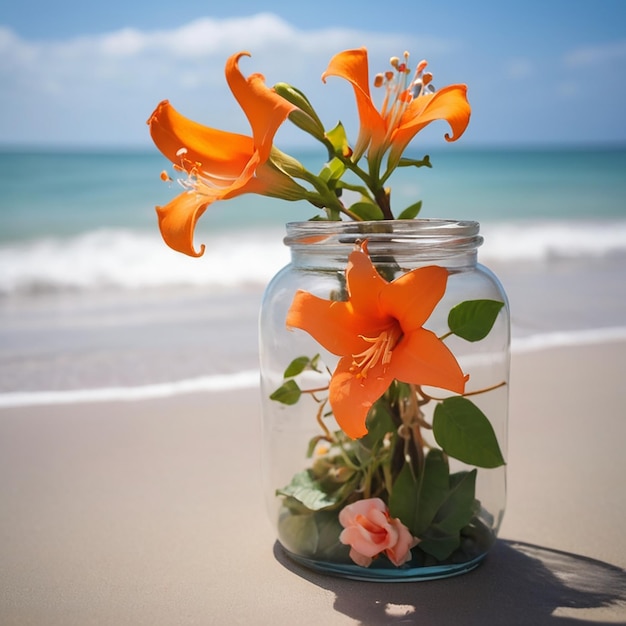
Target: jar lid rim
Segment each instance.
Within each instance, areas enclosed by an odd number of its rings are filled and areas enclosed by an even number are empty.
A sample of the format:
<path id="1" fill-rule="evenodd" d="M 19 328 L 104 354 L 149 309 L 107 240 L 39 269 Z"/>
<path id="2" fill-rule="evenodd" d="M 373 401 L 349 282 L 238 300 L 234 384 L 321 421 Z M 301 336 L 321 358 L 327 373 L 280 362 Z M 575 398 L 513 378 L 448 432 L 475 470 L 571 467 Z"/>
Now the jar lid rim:
<path id="1" fill-rule="evenodd" d="M 482 245 L 483 237 L 479 235 L 480 225 L 477 221 L 421 218 L 408 220 L 354 221 L 331 221 L 315 220 L 304 222 L 290 222 L 286 224 L 287 235 L 284 240 L 286 246 L 305 246 L 352 245 L 359 240 L 366 239 L 372 243 L 382 243 L 389 244 L 407 242 L 420 242 L 427 245 L 435 245 L 439 246 L 448 244 L 461 245 L 465 248 L 474 248 Z"/>

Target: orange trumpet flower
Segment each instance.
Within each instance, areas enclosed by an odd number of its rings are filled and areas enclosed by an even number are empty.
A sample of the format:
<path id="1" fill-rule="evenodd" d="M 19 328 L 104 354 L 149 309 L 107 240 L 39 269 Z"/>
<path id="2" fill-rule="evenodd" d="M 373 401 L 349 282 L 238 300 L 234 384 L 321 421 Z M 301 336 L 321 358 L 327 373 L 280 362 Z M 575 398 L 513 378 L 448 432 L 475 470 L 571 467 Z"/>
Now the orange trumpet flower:
<path id="1" fill-rule="evenodd" d="M 462 135 L 469 122 L 471 109 L 466 97 L 467 87 L 461 84 L 451 85 L 434 92 L 428 92 L 420 87 L 428 85 L 431 75 L 422 73 L 427 63 L 423 62 L 418 65 L 418 84 L 414 83 L 391 94 L 392 98 L 388 98 L 380 111 L 375 106 L 370 95 L 367 48 L 342 51 L 334 56 L 322 76 L 323 81 L 329 76 L 341 77 L 350 82 L 354 90 L 360 121 L 360 131 L 354 151 L 357 160 L 367 150 L 369 160 L 379 164 L 386 150 L 391 147 L 389 158 L 389 169 L 396 166 L 405 148 L 417 132 L 434 120 L 446 120 L 451 127 L 452 135 L 445 134 L 446 141 L 454 141 Z M 393 64 L 400 76 L 407 72 L 405 65 L 398 62 Z"/>
<path id="2" fill-rule="evenodd" d="M 246 52 L 240 52 L 227 59 L 225 72 L 228 85 L 247 117 L 252 129 L 252 137 L 207 127 L 186 118 L 176 111 L 167 100 L 159 104 L 148 121 L 152 138 L 158 149 L 173 163 L 175 168 L 188 174 L 187 180 L 181 181 L 185 191 L 166 205 L 157 208 L 159 227 L 165 241 L 171 248 L 192 256 L 201 256 L 205 248 L 203 244 L 199 252 L 194 249 L 193 236 L 196 222 L 212 202 L 237 196 L 246 193 L 254 193 L 292 199 L 301 196 L 302 187 L 272 164 L 270 158 L 274 136 L 279 127 L 296 107 L 267 87 L 261 74 L 255 73 L 246 78 L 240 72 L 238 62 L 241 56 L 251 56 Z"/>
<path id="3" fill-rule="evenodd" d="M 405 383 L 438 387 L 463 394 L 467 379 L 451 351 L 435 334 L 422 327 L 445 292 L 448 274 L 447 269 L 437 266 L 417 268 L 388 283 L 372 264 L 365 241 L 350 254 L 346 274 L 348 301 L 325 300 L 305 291 L 297 291 L 287 316 L 287 326 L 304 330 L 330 352 L 341 357 L 331 379 L 329 390 L 329 401 L 339 427 L 350 437 L 356 439 L 367 434 L 366 417 L 371 407 L 384 393 L 395 379 Z"/>

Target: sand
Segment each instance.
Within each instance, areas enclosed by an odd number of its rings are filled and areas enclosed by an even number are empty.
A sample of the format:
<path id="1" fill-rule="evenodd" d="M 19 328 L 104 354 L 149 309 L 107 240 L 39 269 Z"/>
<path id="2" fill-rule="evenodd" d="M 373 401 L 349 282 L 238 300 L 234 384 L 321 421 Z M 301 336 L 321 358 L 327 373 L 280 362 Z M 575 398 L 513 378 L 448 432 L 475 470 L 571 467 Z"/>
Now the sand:
<path id="1" fill-rule="evenodd" d="M 13 626 L 244 624 L 480 624 L 525 625 L 599 623 L 626 623 L 626 539 L 623 528 L 626 512 L 626 418 L 626 341 L 514 354 L 512 366 L 510 433 L 508 451 L 508 505 L 500 539 L 483 565 L 470 574 L 442 581 L 394 584 L 360 583 L 319 575 L 288 562 L 277 545 L 264 508 L 260 482 L 260 410 L 257 390 L 179 395 L 168 399 L 10 408 L 0 409 L 0 625 Z"/>

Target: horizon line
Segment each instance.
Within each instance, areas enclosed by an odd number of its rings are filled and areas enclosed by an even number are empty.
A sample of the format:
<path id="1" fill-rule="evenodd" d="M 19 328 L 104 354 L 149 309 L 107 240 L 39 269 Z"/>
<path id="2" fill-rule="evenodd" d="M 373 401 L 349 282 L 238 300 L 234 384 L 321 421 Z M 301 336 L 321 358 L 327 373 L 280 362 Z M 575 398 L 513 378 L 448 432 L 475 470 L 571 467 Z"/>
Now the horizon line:
<path id="1" fill-rule="evenodd" d="M 590 140 L 588 141 L 562 141 L 496 142 L 467 142 L 461 145 L 447 146 L 423 144 L 420 149 L 414 148 L 408 152 L 422 152 L 426 151 L 443 152 L 454 151 L 458 152 L 480 150 L 513 150 L 517 151 L 552 150 L 582 150 L 586 149 L 605 150 L 626 150 L 626 140 Z M 53 142 L 39 143 L 26 141 L 22 142 L 0 141 L 0 153 L 33 152 L 41 153 L 80 152 L 109 152 L 113 153 L 120 152 L 151 153 L 158 154 L 158 150 L 150 143 L 109 144 L 97 142 L 91 143 L 73 142 L 61 143 Z M 314 148 L 310 144 L 302 145 L 294 144 L 285 146 L 286 149 L 302 152 L 313 152 Z"/>

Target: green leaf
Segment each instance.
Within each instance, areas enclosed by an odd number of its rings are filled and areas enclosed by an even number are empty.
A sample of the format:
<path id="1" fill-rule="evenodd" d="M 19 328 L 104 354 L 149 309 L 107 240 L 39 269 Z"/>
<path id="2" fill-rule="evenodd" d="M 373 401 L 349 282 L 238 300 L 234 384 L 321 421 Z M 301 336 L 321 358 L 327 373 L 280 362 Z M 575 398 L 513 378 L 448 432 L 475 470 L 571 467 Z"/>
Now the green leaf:
<path id="1" fill-rule="evenodd" d="M 447 497 L 438 511 L 433 521 L 435 526 L 441 531 L 452 534 L 456 534 L 470 522 L 474 513 L 475 491 L 475 486 L 477 471 L 478 470 L 474 469 L 469 472 L 460 472 L 450 476 L 450 487 Z"/>
<path id="2" fill-rule="evenodd" d="M 318 548 L 319 535 L 317 526 L 313 515 L 309 513 L 305 514 L 295 514 L 287 509 L 281 512 L 278 522 L 278 533 L 282 543 L 290 550 L 296 553 L 314 555 Z"/>
<path id="3" fill-rule="evenodd" d="M 429 155 L 425 155 L 421 160 L 403 157 L 399 160 L 398 165 L 400 167 L 414 166 L 419 167 L 427 167 L 432 168 L 432 165 L 430 161 Z"/>
<path id="4" fill-rule="evenodd" d="M 294 405 L 299 401 L 302 392 L 297 383 L 292 379 L 287 381 L 279 388 L 270 395 L 270 399 L 286 405 Z"/>
<path id="5" fill-rule="evenodd" d="M 305 370 L 312 370 L 318 372 L 320 371 L 318 366 L 320 357 L 317 353 L 314 357 L 310 358 L 306 356 L 301 356 L 294 359 L 287 367 L 284 372 L 283 377 L 286 379 L 295 377 Z"/>
<path id="6" fill-rule="evenodd" d="M 476 405 L 466 398 L 459 396 L 453 396 L 439 403 L 435 409 L 433 419 L 433 433 L 437 442 L 448 455 L 470 465 L 486 468 L 495 468 L 505 464 L 493 427 L 488 419 Z"/>
<path id="7" fill-rule="evenodd" d="M 326 136 L 332 145 L 336 153 L 345 154 L 349 147 L 347 135 L 343 125 L 340 121 L 334 128 L 326 132 Z"/>
<path id="8" fill-rule="evenodd" d="M 420 549 L 440 560 L 446 560 L 460 545 L 461 541 L 460 532 L 471 520 L 474 513 L 476 469 L 469 472 L 463 472 L 450 476 L 449 487 L 445 493 L 445 497 L 434 518 L 432 523 L 421 535 Z"/>
<path id="9" fill-rule="evenodd" d="M 319 559 L 324 559 L 332 561 L 348 560 L 349 547 L 343 544 L 338 540 L 343 528 L 339 522 L 336 512 L 332 511 L 319 511 L 312 515 L 315 519 L 317 530 L 318 544 L 315 556 Z"/>
<path id="10" fill-rule="evenodd" d="M 292 378 L 296 376 L 306 369 L 309 365 L 311 361 L 310 357 L 302 356 L 298 357 L 291 362 L 285 370 L 283 375 L 285 379 Z"/>
<path id="11" fill-rule="evenodd" d="M 384 402 L 386 395 L 390 404 L 394 405 L 406 400 L 408 400 L 414 396 L 414 391 L 410 384 L 401 382 L 395 379 L 380 402 Z"/>
<path id="12" fill-rule="evenodd" d="M 331 180 L 338 180 L 344 173 L 346 168 L 342 161 L 338 158 L 334 157 L 324 165 L 320 172 L 319 177 L 322 180 L 327 183 Z"/>
<path id="13" fill-rule="evenodd" d="M 440 561 L 444 561 L 459 547 L 461 542 L 459 534 L 455 535 L 449 535 L 444 533 L 440 534 L 434 528 L 429 530 L 429 534 L 424 536 L 418 546 L 423 551 L 431 555 Z"/>
<path id="14" fill-rule="evenodd" d="M 305 470 L 294 475 L 290 483 L 285 487 L 276 491 L 276 495 L 287 496 L 293 498 L 312 511 L 317 511 L 332 507 L 337 504 L 340 498 L 337 494 L 326 492 L 321 486 L 320 482 L 315 479 L 309 470 Z"/>
<path id="15" fill-rule="evenodd" d="M 380 445 L 387 433 L 395 433 L 397 430 L 387 404 L 383 400 L 379 400 L 374 404 L 367 417 L 366 424 L 368 431 L 366 435 L 360 440 L 363 445 L 371 450 L 375 445 Z"/>
<path id="16" fill-rule="evenodd" d="M 398 217 L 398 219 L 413 219 L 417 216 L 420 211 L 422 207 L 422 202 L 421 200 L 411 205 L 403 210 Z"/>
<path id="17" fill-rule="evenodd" d="M 448 495 L 449 487 L 449 465 L 441 450 L 432 449 L 426 457 L 423 472 L 420 481 L 419 506 L 413 530 L 416 536 L 421 536 L 431 524 L 436 514 Z"/>
<path id="18" fill-rule="evenodd" d="M 414 534 L 418 512 L 418 483 L 415 479 L 409 463 L 405 463 L 402 469 L 394 482 L 389 501 L 389 510 L 391 517 L 400 519 L 405 526 Z"/>
<path id="19" fill-rule="evenodd" d="M 349 208 L 351 212 L 356 214 L 362 219 L 368 221 L 382 220 L 384 216 L 382 211 L 378 205 L 368 202 L 357 202 L 350 206 Z"/>
<path id="20" fill-rule="evenodd" d="M 495 322 L 496 318 L 504 303 L 499 301 L 483 299 L 484 300 L 477 300 L 465 301 L 452 308 L 448 317 L 448 324 L 451 331 L 458 336 L 471 342 L 473 342 L 483 339 L 491 330 Z"/>

